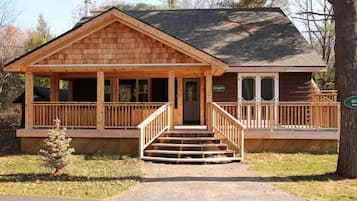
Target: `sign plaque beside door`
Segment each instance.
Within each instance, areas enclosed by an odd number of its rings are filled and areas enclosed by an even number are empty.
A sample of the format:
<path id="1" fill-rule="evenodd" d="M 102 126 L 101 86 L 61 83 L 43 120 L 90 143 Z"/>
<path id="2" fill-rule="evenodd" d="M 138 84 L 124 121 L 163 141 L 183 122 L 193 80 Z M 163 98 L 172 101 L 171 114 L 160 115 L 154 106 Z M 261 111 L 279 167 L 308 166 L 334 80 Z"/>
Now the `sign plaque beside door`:
<path id="1" fill-rule="evenodd" d="M 225 90 L 225 86 L 223 85 L 214 85 L 213 87 L 213 91 L 216 92 L 224 92 Z"/>

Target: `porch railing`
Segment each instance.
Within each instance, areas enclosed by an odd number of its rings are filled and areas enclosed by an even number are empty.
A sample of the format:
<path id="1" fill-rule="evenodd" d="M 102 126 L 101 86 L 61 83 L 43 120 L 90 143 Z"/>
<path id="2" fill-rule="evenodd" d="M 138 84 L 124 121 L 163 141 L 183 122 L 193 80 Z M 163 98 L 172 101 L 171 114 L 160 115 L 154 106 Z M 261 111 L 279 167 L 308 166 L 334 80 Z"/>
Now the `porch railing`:
<path id="1" fill-rule="evenodd" d="M 53 119 L 60 118 L 62 126 L 69 128 L 96 128 L 97 125 L 96 102 L 33 102 L 33 128 L 49 128 L 53 126 Z M 138 125 L 165 103 L 150 103 L 148 102 L 144 103 L 105 103 L 104 107 L 105 117 L 105 128 L 137 128 Z"/>
<path id="2" fill-rule="evenodd" d="M 337 100 L 337 90 L 321 90 L 317 91 L 313 91 L 312 96 L 312 101 L 315 102 L 336 102 Z"/>
<path id="3" fill-rule="evenodd" d="M 311 129 L 339 129 L 340 125 L 340 103 L 336 102 L 289 102 L 267 103 L 224 103 L 220 102 L 219 105 L 248 128 L 253 129 Z"/>
<path id="4" fill-rule="evenodd" d="M 149 116 L 153 113 L 165 103 L 140 102 L 132 103 L 109 102 L 105 102 L 105 128 L 135 128 L 143 121 Z"/>
<path id="5" fill-rule="evenodd" d="M 157 137 L 169 128 L 169 115 L 170 109 L 169 104 L 171 103 L 166 103 L 168 104 L 163 105 L 143 121 L 138 127 L 140 130 L 140 155 L 141 159 L 144 155 L 144 152 L 145 148 L 151 144 Z"/>
<path id="6" fill-rule="evenodd" d="M 207 103 L 210 105 L 206 108 L 209 108 L 211 110 L 212 114 L 212 128 L 213 130 L 218 132 L 224 136 L 230 143 L 234 145 L 236 153 L 243 161 L 244 157 L 244 134 L 245 126 L 241 123 L 234 117 L 217 104 L 215 103 Z"/>
<path id="7" fill-rule="evenodd" d="M 52 127 L 54 123 L 54 119 L 58 118 L 61 120 L 61 124 L 65 127 L 69 128 L 73 127 L 80 128 L 96 128 L 96 102 L 33 102 L 33 128 L 47 128 Z"/>

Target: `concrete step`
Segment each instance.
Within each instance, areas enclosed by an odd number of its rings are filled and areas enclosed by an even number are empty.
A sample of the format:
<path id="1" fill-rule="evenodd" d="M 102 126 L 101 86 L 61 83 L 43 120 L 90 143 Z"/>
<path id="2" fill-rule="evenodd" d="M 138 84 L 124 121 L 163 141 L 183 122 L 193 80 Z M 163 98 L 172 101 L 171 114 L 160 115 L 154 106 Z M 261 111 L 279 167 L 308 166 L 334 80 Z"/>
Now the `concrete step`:
<path id="1" fill-rule="evenodd" d="M 220 139 L 212 137 L 159 137 L 155 143 L 170 143 L 193 144 L 210 144 L 214 143 L 216 144 L 220 143 Z"/>
<path id="2" fill-rule="evenodd" d="M 223 150 L 227 150 L 227 145 L 223 144 L 185 144 L 177 143 L 179 144 L 173 143 L 153 143 L 149 148 L 149 149 L 160 150 L 177 150 L 186 151 L 190 150 L 195 151 L 206 151 Z"/>
<path id="3" fill-rule="evenodd" d="M 241 161 L 241 158 L 237 157 L 224 157 L 206 158 L 173 158 L 159 157 L 155 157 L 145 156 L 141 158 L 141 159 L 149 161 L 165 162 L 172 163 L 227 163 L 237 161 Z"/>
<path id="4" fill-rule="evenodd" d="M 166 150 L 145 150 L 145 153 L 149 153 L 166 154 L 183 155 L 205 155 L 222 154 L 234 154 L 234 152 L 229 150 L 224 150 L 206 151 L 184 151 Z"/>
<path id="5" fill-rule="evenodd" d="M 206 131 L 202 132 L 184 132 L 173 131 L 169 132 L 165 132 L 162 136 L 169 137 L 214 137 L 214 134 L 215 133 Z"/>

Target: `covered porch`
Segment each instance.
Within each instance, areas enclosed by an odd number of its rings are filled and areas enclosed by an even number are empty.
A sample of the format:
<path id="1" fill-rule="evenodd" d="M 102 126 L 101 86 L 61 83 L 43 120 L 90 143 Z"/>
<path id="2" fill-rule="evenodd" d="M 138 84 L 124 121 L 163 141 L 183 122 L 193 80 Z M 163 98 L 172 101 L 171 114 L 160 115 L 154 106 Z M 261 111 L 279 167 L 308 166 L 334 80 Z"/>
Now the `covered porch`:
<path id="1" fill-rule="evenodd" d="M 23 137 L 27 131 L 34 129 L 47 129 L 52 127 L 54 119 L 59 118 L 62 125 L 69 130 L 78 129 L 112 130 L 117 129 L 133 133 L 132 129 L 137 129 L 139 124 L 164 105 L 167 105 L 169 113 L 166 118 L 169 122 L 168 129 L 173 129 L 174 125 L 192 124 L 205 125 L 206 121 L 205 115 L 206 109 L 206 103 L 211 101 L 210 96 L 212 88 L 206 86 L 211 86 L 213 74 L 209 65 L 195 65 L 189 66 L 149 67 L 137 67 L 119 72 L 113 72 L 110 68 L 97 72 L 79 72 L 72 69 L 68 72 L 62 70 L 56 72 L 53 68 L 49 69 L 33 68 L 35 72 L 26 72 L 25 93 L 25 128 L 18 131 L 18 136 Z M 34 101 L 34 77 L 48 78 L 51 84 L 49 101 Z M 67 100 L 59 100 L 60 88 L 60 80 L 67 82 Z"/>

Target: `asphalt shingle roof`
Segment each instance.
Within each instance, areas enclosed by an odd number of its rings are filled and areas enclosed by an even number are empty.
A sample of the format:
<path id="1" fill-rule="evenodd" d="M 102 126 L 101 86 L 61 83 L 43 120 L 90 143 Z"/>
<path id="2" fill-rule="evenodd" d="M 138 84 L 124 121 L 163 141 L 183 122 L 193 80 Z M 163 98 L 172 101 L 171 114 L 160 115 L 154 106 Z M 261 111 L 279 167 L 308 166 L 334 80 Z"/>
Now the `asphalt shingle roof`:
<path id="1" fill-rule="evenodd" d="M 325 64 L 317 53 L 311 49 L 308 43 L 290 21 L 280 8 L 250 8 L 248 9 L 200 9 L 178 10 L 132 11 L 124 11 L 124 12 L 153 26 L 193 46 L 206 52 L 232 66 L 325 66 Z"/>

